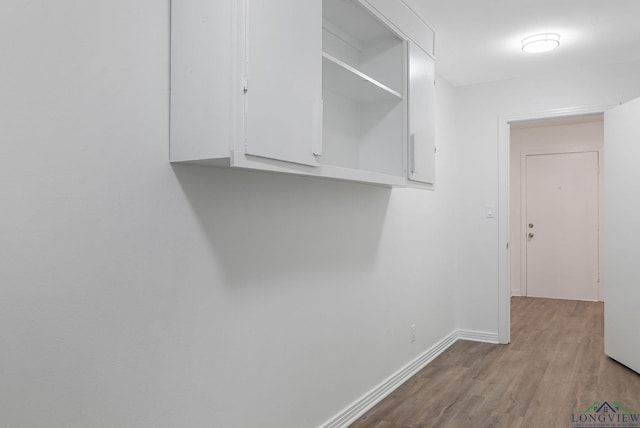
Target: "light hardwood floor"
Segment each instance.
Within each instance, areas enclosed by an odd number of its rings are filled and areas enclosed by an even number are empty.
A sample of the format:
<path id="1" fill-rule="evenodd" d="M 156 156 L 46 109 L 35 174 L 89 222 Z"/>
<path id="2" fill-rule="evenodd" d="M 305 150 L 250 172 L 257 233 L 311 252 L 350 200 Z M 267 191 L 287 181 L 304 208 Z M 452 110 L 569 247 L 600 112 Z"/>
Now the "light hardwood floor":
<path id="1" fill-rule="evenodd" d="M 440 428 L 527 427 L 572 427 L 571 414 L 587 408 L 595 401 L 617 401 L 630 411 L 640 413 L 640 375 L 604 356 L 603 303 L 518 297 L 512 300 L 512 343 L 508 345 L 496 345 L 465 341 L 458 341 L 426 367 L 355 422 L 351 427 L 396 428 L 436 427 Z"/>

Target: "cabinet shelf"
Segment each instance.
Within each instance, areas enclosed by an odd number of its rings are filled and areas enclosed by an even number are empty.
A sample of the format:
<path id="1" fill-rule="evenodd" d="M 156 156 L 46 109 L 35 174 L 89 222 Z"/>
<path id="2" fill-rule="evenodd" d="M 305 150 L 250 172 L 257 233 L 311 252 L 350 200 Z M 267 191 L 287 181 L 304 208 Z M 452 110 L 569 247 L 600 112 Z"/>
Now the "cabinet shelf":
<path id="1" fill-rule="evenodd" d="M 399 101 L 403 98 L 401 94 L 393 90 L 342 61 L 326 53 L 323 53 L 323 87 L 333 92 L 347 97 L 359 102 L 372 102 L 388 100 L 394 100 Z"/>

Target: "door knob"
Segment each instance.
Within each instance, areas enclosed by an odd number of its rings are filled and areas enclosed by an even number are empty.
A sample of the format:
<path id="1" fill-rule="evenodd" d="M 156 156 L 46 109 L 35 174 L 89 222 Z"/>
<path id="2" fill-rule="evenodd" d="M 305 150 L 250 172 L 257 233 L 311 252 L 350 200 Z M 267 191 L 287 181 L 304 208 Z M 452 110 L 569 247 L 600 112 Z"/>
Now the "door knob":
<path id="1" fill-rule="evenodd" d="M 528 237 L 531 238 L 535 237 L 534 236 L 534 233 L 530 232 L 529 234 L 528 232 Z"/>

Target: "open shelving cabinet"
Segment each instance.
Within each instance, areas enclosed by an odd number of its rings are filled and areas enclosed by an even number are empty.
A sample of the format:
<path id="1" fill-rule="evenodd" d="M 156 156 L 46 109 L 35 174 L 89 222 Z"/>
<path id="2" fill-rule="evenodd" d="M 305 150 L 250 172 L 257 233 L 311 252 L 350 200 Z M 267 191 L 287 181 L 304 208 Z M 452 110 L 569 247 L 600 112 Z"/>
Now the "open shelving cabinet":
<path id="1" fill-rule="evenodd" d="M 405 42 L 385 23 L 357 1 L 333 0 L 323 0 L 322 57 L 323 135 L 323 152 L 319 162 L 325 165 L 332 165 L 401 177 L 406 175 L 405 149 L 406 133 L 406 95 Z"/>

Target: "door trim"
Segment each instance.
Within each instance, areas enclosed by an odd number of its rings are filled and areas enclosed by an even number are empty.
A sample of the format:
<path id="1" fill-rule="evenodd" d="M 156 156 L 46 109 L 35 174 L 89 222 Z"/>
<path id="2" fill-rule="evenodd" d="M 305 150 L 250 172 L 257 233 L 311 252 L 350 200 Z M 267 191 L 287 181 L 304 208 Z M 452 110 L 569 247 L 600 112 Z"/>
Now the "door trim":
<path id="1" fill-rule="evenodd" d="M 603 150 L 592 147 L 587 146 L 560 151 L 538 150 L 533 149 L 521 151 L 520 168 L 520 243 L 520 292 L 522 296 L 528 296 L 527 281 L 527 241 L 524 237 L 527 232 L 527 173 L 526 162 L 528 156 L 539 156 L 584 153 L 596 153 L 598 166 L 598 187 L 597 191 L 598 205 L 598 229 L 597 233 L 598 271 L 597 294 L 598 301 L 602 301 L 602 293 L 600 280 L 602 269 L 602 263 L 601 246 L 602 238 L 601 234 L 602 230 L 601 224 L 602 218 L 601 208 L 602 194 L 601 176 L 603 155 Z"/>
<path id="2" fill-rule="evenodd" d="M 510 123 L 530 120 L 576 116 L 589 114 L 604 113 L 615 105 L 602 105 L 600 106 L 589 106 L 554 109 L 545 111 L 519 114 L 498 114 L 498 121 L 498 301 L 498 334 L 500 343 L 505 344 L 510 342 L 511 319 L 510 314 L 510 293 L 509 266 L 510 262 L 509 255 L 509 167 Z"/>

